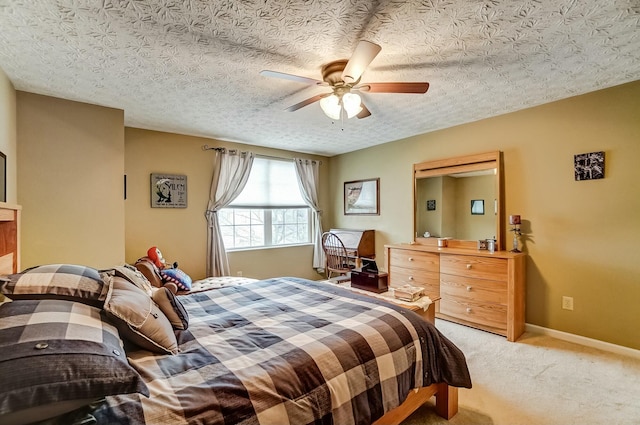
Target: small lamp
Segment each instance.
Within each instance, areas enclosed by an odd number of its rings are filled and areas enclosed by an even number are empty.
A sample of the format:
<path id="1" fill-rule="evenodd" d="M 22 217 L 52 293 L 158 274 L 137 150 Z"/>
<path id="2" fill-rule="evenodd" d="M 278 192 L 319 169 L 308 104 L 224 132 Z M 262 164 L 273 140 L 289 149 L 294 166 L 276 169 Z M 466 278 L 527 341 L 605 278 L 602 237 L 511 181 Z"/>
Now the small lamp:
<path id="1" fill-rule="evenodd" d="M 520 215 L 509 215 L 509 223 L 513 226 L 510 231 L 514 232 L 513 241 L 513 248 L 510 252 L 516 253 L 521 252 L 518 248 L 518 238 L 521 234 L 521 230 L 520 227 L 521 223 L 521 219 Z"/>
<path id="2" fill-rule="evenodd" d="M 331 95 L 320 100 L 320 105 L 324 113 L 329 117 L 335 120 L 339 120 L 341 113 L 341 108 L 340 99 L 334 94 Z"/>
<path id="3" fill-rule="evenodd" d="M 355 116 L 362 111 L 361 103 L 361 99 L 359 95 L 352 93 L 344 93 L 342 100 L 343 107 L 347 114 L 348 120 Z"/>

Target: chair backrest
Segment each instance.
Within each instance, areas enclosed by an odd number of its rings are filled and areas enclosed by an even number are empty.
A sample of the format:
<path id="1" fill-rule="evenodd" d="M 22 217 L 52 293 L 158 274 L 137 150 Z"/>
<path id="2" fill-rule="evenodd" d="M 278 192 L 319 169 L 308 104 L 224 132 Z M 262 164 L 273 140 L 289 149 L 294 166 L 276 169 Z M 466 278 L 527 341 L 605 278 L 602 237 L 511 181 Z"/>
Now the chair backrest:
<path id="1" fill-rule="evenodd" d="M 331 271 L 339 273 L 348 273 L 351 269 L 349 264 L 349 260 L 345 246 L 338 236 L 330 232 L 325 232 L 322 236 L 322 244 L 326 259 L 328 272 Z"/>

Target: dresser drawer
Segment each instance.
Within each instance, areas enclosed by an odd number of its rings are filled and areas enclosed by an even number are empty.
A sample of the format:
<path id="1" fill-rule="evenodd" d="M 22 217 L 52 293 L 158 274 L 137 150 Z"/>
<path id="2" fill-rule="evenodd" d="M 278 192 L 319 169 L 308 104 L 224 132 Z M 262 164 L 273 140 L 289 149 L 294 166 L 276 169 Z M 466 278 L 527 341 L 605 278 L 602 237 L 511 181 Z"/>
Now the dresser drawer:
<path id="1" fill-rule="evenodd" d="M 391 249 L 389 255 L 390 267 L 401 267 L 406 269 L 423 270 L 438 273 L 439 271 L 440 256 L 436 253 L 423 252 L 419 251 L 402 249 Z"/>
<path id="2" fill-rule="evenodd" d="M 473 278 L 494 280 L 507 282 L 508 277 L 508 269 L 507 260 L 500 258 L 494 258 L 482 256 L 452 255 L 442 254 L 440 257 L 440 272 L 444 274 L 463 276 Z"/>
<path id="3" fill-rule="evenodd" d="M 425 288 L 425 294 L 432 298 L 440 296 L 440 276 L 437 272 L 433 272 L 422 270 L 409 269 L 402 267 L 392 266 L 390 274 L 390 285 L 394 287 L 405 286 L 403 285 L 419 286 Z"/>
<path id="4" fill-rule="evenodd" d="M 486 280 L 453 275 L 441 274 L 440 281 L 441 297 L 447 296 L 484 303 L 494 303 L 507 305 L 508 299 L 507 282 Z"/>
<path id="5" fill-rule="evenodd" d="M 489 327 L 501 332 L 506 332 L 507 326 L 507 306 L 502 304 L 492 303 L 484 303 L 480 301 L 457 297 L 447 294 L 447 288 L 442 286 L 440 304 L 439 309 L 440 313 L 455 318 L 468 322 Z"/>

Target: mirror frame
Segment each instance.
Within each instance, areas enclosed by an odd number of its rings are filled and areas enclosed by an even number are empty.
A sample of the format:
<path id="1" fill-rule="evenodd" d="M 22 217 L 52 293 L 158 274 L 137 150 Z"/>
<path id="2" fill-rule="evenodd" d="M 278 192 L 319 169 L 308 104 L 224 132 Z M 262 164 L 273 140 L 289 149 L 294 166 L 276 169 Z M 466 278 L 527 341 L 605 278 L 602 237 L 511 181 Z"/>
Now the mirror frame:
<path id="1" fill-rule="evenodd" d="M 494 169 L 496 170 L 496 206 L 497 210 L 496 219 L 496 250 L 502 250 L 505 246 L 505 236 L 504 187 L 504 177 L 502 151 L 491 152 L 423 162 L 414 164 L 413 169 L 414 176 L 413 185 L 414 208 L 413 213 L 413 231 L 415 243 L 426 245 L 438 245 L 438 238 L 428 238 L 418 237 L 416 225 L 417 217 L 417 181 L 422 178 L 443 176 L 453 174 Z M 447 246 L 451 248 L 478 249 L 478 240 L 471 241 L 456 239 L 447 239 Z"/>

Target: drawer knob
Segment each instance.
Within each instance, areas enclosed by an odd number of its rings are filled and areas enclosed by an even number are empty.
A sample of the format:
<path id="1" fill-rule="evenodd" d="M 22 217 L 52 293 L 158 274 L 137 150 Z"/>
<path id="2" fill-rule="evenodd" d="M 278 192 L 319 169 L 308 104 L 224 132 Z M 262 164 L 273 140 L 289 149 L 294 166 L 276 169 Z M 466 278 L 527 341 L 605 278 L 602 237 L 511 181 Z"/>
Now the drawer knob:
<path id="1" fill-rule="evenodd" d="M 473 267 L 472 266 L 471 264 L 467 264 L 466 267 L 467 270 L 469 270 Z"/>
<path id="2" fill-rule="evenodd" d="M 409 261 L 413 261 L 414 260 L 413 257 L 409 257 L 408 260 Z"/>
<path id="3" fill-rule="evenodd" d="M 409 276 L 409 280 L 412 281 L 414 280 L 414 277 L 413 276 Z"/>
<path id="4" fill-rule="evenodd" d="M 472 309 L 471 308 L 467 308 L 466 311 L 467 313 L 471 313 L 472 311 Z"/>
<path id="5" fill-rule="evenodd" d="M 471 286 L 467 286 L 466 289 L 469 293 L 470 292 L 472 291 L 472 287 Z"/>

